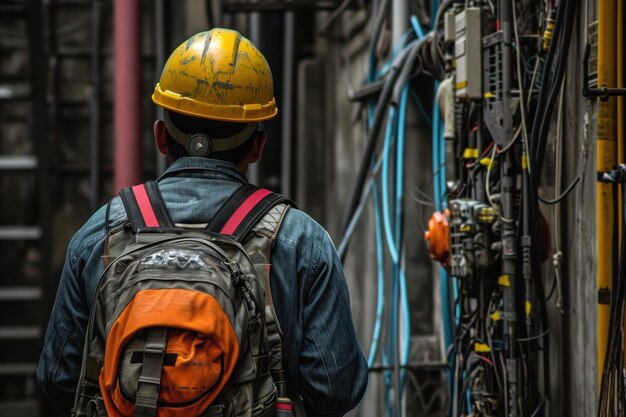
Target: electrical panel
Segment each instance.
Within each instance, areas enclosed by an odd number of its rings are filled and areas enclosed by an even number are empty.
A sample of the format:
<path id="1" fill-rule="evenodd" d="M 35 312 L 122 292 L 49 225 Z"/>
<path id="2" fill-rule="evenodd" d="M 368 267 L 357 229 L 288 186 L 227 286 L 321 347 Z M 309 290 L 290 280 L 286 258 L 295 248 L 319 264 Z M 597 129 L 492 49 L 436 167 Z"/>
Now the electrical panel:
<path id="1" fill-rule="evenodd" d="M 462 99 L 482 99 L 482 73 L 481 52 L 482 48 L 481 44 L 482 40 L 481 33 L 481 12 L 480 8 L 470 7 L 458 13 L 455 19 L 455 34 L 454 55 L 456 63 L 456 96 Z"/>
<path id="2" fill-rule="evenodd" d="M 491 227 L 495 222 L 497 218 L 495 210 L 487 204 L 472 200 L 464 199 L 457 199 L 449 201 L 450 221 L 451 257 L 451 274 L 458 278 L 471 278 L 474 274 L 474 268 L 484 269 L 492 265 L 493 259 L 490 248 L 493 241 Z"/>

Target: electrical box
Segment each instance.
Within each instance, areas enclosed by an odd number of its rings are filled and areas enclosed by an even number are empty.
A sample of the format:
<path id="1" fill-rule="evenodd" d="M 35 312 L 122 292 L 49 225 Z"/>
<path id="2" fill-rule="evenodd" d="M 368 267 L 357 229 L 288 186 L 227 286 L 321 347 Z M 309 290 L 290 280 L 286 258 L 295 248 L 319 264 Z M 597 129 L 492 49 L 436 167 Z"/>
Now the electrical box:
<path id="1" fill-rule="evenodd" d="M 481 54 L 482 50 L 481 23 L 481 8 L 469 7 L 457 14 L 455 20 L 455 47 L 454 47 L 456 66 L 456 96 L 461 99 L 482 99 L 482 81 Z"/>
<path id="2" fill-rule="evenodd" d="M 455 20 L 456 16 L 454 10 L 447 10 L 444 16 L 444 40 L 446 43 L 450 42 L 450 43 L 454 42 L 455 38 Z"/>

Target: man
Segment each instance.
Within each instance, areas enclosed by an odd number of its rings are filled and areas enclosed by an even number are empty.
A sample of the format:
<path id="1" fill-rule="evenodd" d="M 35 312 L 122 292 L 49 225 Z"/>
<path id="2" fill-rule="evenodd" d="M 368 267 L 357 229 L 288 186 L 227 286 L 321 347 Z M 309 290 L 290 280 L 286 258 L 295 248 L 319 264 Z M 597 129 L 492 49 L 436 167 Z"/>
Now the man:
<path id="1" fill-rule="evenodd" d="M 152 98 L 155 103 L 165 109 L 165 118 L 154 123 L 154 134 L 158 150 L 169 158 L 171 165 L 158 181 L 160 191 L 174 223 L 181 224 L 206 224 L 222 204 L 236 189 L 247 182 L 245 175 L 249 165 L 260 160 L 267 137 L 257 128 L 260 121 L 272 119 L 277 115 L 271 72 L 263 56 L 249 41 L 236 32 L 223 29 L 214 29 L 191 37 L 173 52 L 165 66 Z M 341 265 L 327 232 L 303 212 L 291 207 L 285 216 L 272 248 L 270 276 L 271 292 L 279 324 L 283 333 L 286 358 L 284 366 L 288 383 L 301 397 L 308 416 L 340 416 L 356 406 L 363 395 L 367 379 L 367 365 L 359 345 L 352 321 L 347 288 Z M 98 280 L 103 270 L 103 257 L 107 226 L 125 223 L 127 216 L 118 197 L 108 205 L 98 210 L 76 234 L 70 243 L 37 374 L 38 381 L 45 395 L 60 412 L 68 415 L 73 403 L 79 375 L 88 318 Z"/>

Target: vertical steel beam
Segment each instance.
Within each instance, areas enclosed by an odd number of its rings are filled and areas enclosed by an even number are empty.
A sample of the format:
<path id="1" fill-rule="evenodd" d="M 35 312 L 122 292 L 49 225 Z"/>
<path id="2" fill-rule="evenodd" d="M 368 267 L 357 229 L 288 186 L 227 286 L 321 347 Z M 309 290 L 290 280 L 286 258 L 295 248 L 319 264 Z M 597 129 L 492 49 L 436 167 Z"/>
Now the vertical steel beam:
<path id="1" fill-rule="evenodd" d="M 27 27 L 29 43 L 30 88 L 32 93 L 30 134 L 34 150 L 38 159 L 37 183 L 38 193 L 36 197 L 38 209 L 37 214 L 41 236 L 39 248 L 40 252 L 40 274 L 38 278 L 45 294 L 53 296 L 55 283 L 50 279 L 52 244 L 52 222 L 50 196 L 50 147 L 48 123 L 47 85 L 48 65 L 45 52 L 46 39 L 44 27 L 43 4 L 42 0 L 27 0 L 28 14 Z M 45 328 L 52 303 L 52 297 L 48 296 L 40 312 L 42 335 Z M 45 404 L 40 403 L 40 412 L 45 408 Z"/>
<path id="2" fill-rule="evenodd" d="M 155 36 L 155 84 L 159 79 L 163 68 L 165 64 L 168 51 L 167 47 L 169 35 L 169 25 L 166 24 L 166 16 L 168 16 L 169 0 L 155 0 L 154 12 L 155 20 L 154 24 Z M 156 157 L 157 174 L 159 175 L 165 171 L 167 165 L 167 161 L 165 156 L 157 152 Z M 155 106 L 156 118 L 163 119 L 163 110 L 160 106 Z"/>
<path id="3" fill-rule="evenodd" d="M 115 192 L 126 186 L 141 182 L 141 88 L 141 2 L 137 0 L 114 0 L 114 39 L 115 49 L 114 128 L 115 138 L 114 171 L 114 184 Z"/>
<path id="4" fill-rule="evenodd" d="M 284 22 L 285 26 L 284 35 L 283 78 L 282 130 L 281 187 L 283 195 L 291 196 L 292 170 L 292 149 L 293 129 L 292 127 L 294 102 L 293 97 L 294 51 L 295 19 L 295 12 L 287 11 L 284 16 Z"/>

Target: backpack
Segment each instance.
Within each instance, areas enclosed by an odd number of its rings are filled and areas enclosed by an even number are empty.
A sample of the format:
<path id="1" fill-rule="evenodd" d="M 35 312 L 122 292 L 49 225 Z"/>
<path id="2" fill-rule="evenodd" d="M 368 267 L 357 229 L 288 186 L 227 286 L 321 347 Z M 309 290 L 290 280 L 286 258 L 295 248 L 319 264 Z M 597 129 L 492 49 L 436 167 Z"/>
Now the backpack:
<path id="1" fill-rule="evenodd" d="M 286 212 L 293 203 L 284 197 L 248 184 L 241 186 L 222 206 L 207 226 L 179 227 L 172 222 L 157 185 L 152 181 L 119 192 L 129 221 L 108 230 L 104 252 L 105 269 L 99 280 L 90 312 L 79 383 L 72 415 L 76 417 L 125 417 L 260 416 L 291 415 L 292 406 L 286 395 L 282 365 L 281 333 L 274 312 L 269 283 L 270 250 Z M 110 202 L 107 214 L 107 230 L 109 226 Z"/>

